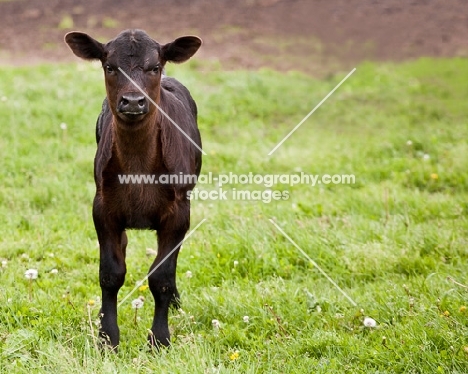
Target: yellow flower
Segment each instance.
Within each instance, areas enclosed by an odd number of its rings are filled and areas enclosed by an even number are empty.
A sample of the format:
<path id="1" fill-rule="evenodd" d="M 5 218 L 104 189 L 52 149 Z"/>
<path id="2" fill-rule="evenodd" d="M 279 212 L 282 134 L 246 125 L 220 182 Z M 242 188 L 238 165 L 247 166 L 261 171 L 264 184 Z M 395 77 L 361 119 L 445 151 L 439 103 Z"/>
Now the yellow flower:
<path id="1" fill-rule="evenodd" d="M 147 285 L 142 285 L 137 289 L 141 292 L 142 292 L 148 289 L 150 287 Z"/>
<path id="2" fill-rule="evenodd" d="M 240 352 L 236 351 L 229 356 L 231 361 L 233 361 L 239 358 L 239 353 Z"/>
<path id="3" fill-rule="evenodd" d="M 467 308 L 466 306 L 461 306 L 459 309 L 460 312 L 462 313 L 466 312 Z"/>
<path id="4" fill-rule="evenodd" d="M 434 173 L 433 172 L 430 176 L 431 179 L 436 180 L 438 179 L 438 174 Z"/>
<path id="5" fill-rule="evenodd" d="M 446 311 L 443 312 L 443 316 L 447 317 L 450 316 L 450 312 L 446 310 Z"/>
<path id="6" fill-rule="evenodd" d="M 90 306 L 94 306 L 95 304 L 95 300 L 91 299 L 89 300 L 88 301 L 88 305 Z"/>

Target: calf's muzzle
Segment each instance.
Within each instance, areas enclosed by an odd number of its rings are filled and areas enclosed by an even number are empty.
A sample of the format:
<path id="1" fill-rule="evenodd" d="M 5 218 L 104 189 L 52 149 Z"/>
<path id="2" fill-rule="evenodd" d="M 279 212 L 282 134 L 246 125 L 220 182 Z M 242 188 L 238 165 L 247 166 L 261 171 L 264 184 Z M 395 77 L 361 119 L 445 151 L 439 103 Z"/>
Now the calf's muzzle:
<path id="1" fill-rule="evenodd" d="M 148 113 L 149 109 L 149 104 L 147 98 L 139 92 L 130 92 L 122 95 L 118 103 L 117 109 L 119 113 L 129 119 L 136 118 Z"/>

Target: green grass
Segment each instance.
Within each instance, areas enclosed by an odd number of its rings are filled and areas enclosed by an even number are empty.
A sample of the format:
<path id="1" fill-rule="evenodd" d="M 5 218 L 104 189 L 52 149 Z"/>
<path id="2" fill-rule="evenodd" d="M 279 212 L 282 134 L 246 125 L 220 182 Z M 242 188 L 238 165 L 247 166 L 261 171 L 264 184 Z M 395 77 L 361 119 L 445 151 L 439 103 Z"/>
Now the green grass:
<path id="1" fill-rule="evenodd" d="M 268 204 L 257 201 L 193 201 L 192 206 L 192 227 L 206 217 L 207 221 L 187 240 L 179 258 L 178 281 L 183 310 L 170 313 L 173 348 L 158 354 L 148 351 L 146 340 L 153 302 L 149 290 L 139 291 L 120 307 L 121 346 L 118 354 L 100 353 L 93 346 L 99 305 L 98 252 L 91 214 L 93 192 L 94 125 L 104 94 L 101 70 L 92 64 L 62 65 L 0 69 L 0 223 L 2 230 L 0 257 L 8 262 L 0 271 L 0 372 L 11 373 L 154 373 L 312 373 L 461 373 L 466 371 L 468 355 L 467 289 L 447 280 L 447 276 L 467 285 L 468 133 L 468 61 L 464 59 L 438 60 L 423 59 L 406 64 L 363 64 L 270 158 L 267 154 L 348 72 L 321 81 L 296 73 L 281 73 L 266 70 L 227 72 L 199 63 L 169 67 L 167 71 L 188 86 L 199 105 L 199 123 L 206 153 L 202 173 L 294 174 L 301 171 L 313 174 L 355 174 L 356 185 L 287 186 L 279 183 L 270 189 L 289 192 L 289 199 Z M 145 276 L 152 260 L 144 253 L 155 246 L 154 233 L 131 231 L 129 237 L 128 272 L 121 299 Z M 359 304 L 354 307 L 269 221 L 270 217 Z M 139 295 L 146 297 L 136 326 L 130 301 Z M 30 268 L 38 269 L 39 276 L 30 289 L 23 272 Z M 372 329 L 363 326 L 364 316 L 374 317 L 379 326 Z M 222 188 L 264 190 L 263 186 L 228 185 Z M 212 319 L 220 320 L 221 329 L 213 329 Z M 215 189 L 205 185 L 199 189 Z"/>

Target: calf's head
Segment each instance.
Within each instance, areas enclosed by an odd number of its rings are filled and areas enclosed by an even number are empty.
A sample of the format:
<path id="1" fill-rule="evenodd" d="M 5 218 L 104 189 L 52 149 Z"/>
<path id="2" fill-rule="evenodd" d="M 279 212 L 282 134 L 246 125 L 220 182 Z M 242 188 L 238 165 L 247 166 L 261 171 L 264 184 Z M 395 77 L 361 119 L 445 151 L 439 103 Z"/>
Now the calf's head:
<path id="1" fill-rule="evenodd" d="M 114 39 L 104 45 L 83 32 L 71 32 L 65 35 L 65 41 L 71 49 L 75 55 L 86 60 L 100 60 L 104 71 L 107 96 L 110 107 L 115 118 L 122 124 L 131 126 L 142 121 L 145 117 L 154 113 L 157 109 L 146 97 L 159 104 L 161 75 L 165 64 L 167 61 L 178 63 L 184 62 L 194 55 L 202 43 L 197 36 L 184 36 L 176 39 L 172 42 L 162 45 L 151 38 L 142 30 L 127 30 L 122 32 Z M 133 82 L 128 79 L 129 76 Z"/>

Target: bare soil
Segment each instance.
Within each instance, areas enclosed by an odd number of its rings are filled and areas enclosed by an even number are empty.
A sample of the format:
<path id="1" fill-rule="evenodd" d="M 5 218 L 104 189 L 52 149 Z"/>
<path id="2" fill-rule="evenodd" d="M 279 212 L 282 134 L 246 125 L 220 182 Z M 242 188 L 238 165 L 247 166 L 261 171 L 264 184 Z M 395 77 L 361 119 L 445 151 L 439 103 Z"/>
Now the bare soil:
<path id="1" fill-rule="evenodd" d="M 282 70 L 296 69 L 319 75 L 330 73 L 339 69 L 349 69 L 362 60 L 387 61 L 399 61 L 425 56 L 441 57 L 468 56 L 468 3 L 464 0 L 215 0 L 93 0 L 0 0 L 0 64 L 26 64 L 53 61 L 72 61 L 76 60 L 63 41 L 64 33 L 73 30 L 84 31 L 103 41 L 110 39 L 123 29 L 130 28 L 144 29 L 157 40 L 164 43 L 184 34 L 196 34 L 205 41 L 197 57 L 202 61 L 219 61 L 224 69 L 269 67 Z"/>

